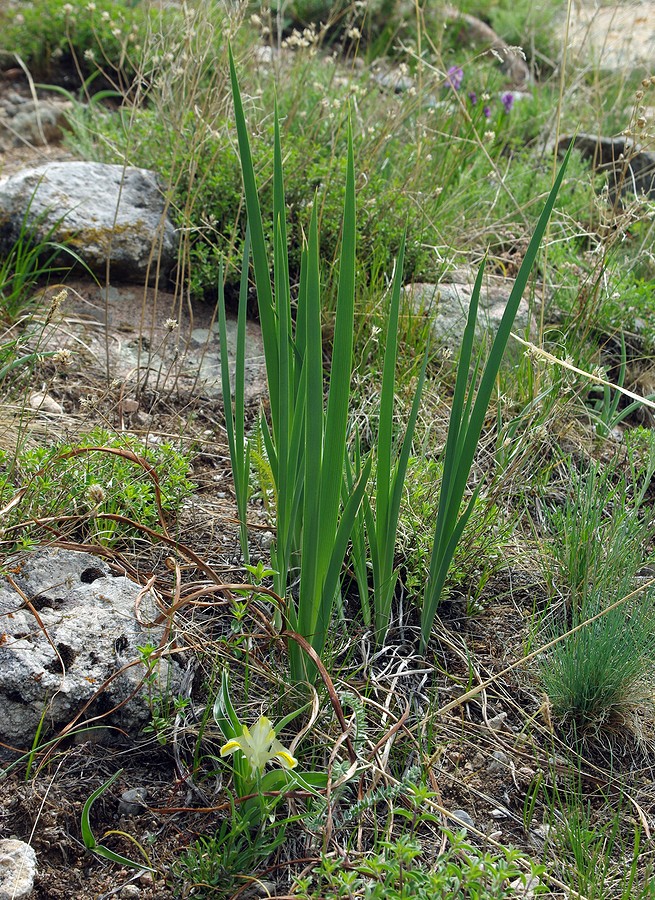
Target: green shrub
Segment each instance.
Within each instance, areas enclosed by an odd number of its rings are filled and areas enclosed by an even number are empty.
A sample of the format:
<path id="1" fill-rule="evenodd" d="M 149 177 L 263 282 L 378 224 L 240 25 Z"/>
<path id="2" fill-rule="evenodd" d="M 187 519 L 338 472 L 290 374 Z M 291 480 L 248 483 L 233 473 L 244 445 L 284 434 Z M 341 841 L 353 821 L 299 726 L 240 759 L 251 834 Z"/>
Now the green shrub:
<path id="1" fill-rule="evenodd" d="M 154 469 L 159 484 L 161 505 L 165 516 L 172 518 L 179 510 L 184 499 L 190 495 L 195 486 L 188 480 L 189 457 L 168 443 L 155 447 L 146 447 L 135 437 L 128 435 L 113 435 L 98 427 L 77 442 L 23 450 L 12 467 L 6 453 L 2 457 L 3 474 L 0 483 L 0 502 L 7 503 L 21 487 L 25 491 L 19 504 L 14 507 L 2 523 L 5 536 L 10 542 L 16 539 L 15 525 L 26 523 L 21 530 L 21 540 L 37 540 L 46 533 L 39 529 L 39 520 L 48 520 L 48 525 L 68 534 L 72 531 L 77 538 L 112 545 L 144 535 L 138 528 L 106 518 L 102 514 L 117 514 L 154 530 L 161 531 L 154 479 L 142 465 L 127 456 L 134 454 Z M 128 455 L 122 456 L 93 449 L 84 452 L 84 448 L 112 448 Z M 73 524 L 66 521 L 67 516 L 75 517 Z"/>

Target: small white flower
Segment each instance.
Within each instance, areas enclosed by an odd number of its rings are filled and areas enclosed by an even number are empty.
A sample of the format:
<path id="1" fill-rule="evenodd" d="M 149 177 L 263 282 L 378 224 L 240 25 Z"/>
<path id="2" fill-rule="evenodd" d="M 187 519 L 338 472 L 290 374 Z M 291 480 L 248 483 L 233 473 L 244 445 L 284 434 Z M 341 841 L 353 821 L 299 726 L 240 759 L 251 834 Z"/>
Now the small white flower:
<path id="1" fill-rule="evenodd" d="M 62 10 L 66 16 L 71 15 L 74 11 L 74 7 L 69 3 L 67 3 L 63 5 Z"/>
<path id="2" fill-rule="evenodd" d="M 294 769 L 298 761 L 288 752 L 276 738 L 276 734 L 269 719 L 262 715 L 251 729 L 244 725 L 242 735 L 229 741 L 221 747 L 220 752 L 222 758 L 239 750 L 247 760 L 252 769 L 262 771 L 267 763 L 276 758 L 285 769 Z"/>

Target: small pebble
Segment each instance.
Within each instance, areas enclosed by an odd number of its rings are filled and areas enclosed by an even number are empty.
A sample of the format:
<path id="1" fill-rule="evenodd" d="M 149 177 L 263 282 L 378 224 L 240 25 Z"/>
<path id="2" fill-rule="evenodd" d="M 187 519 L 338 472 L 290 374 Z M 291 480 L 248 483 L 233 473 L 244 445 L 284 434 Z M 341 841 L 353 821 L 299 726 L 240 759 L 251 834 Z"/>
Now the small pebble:
<path id="1" fill-rule="evenodd" d="M 452 816 L 459 820 L 458 822 L 451 820 L 451 824 L 454 825 L 456 829 L 464 828 L 465 831 L 469 828 L 475 829 L 475 825 L 470 815 L 464 809 L 456 809 L 451 811 Z"/>
<path id="2" fill-rule="evenodd" d="M 495 716 L 488 719 L 486 724 L 490 729 L 494 731 L 498 731 L 502 729 L 507 718 L 507 712 L 501 712 Z"/>
<path id="3" fill-rule="evenodd" d="M 126 884 L 121 890 L 119 896 L 121 898 L 133 898 L 140 897 L 141 893 L 141 889 L 137 885 L 133 884 Z"/>
<path id="4" fill-rule="evenodd" d="M 510 816 L 508 810 L 502 807 L 498 807 L 490 811 L 492 812 L 489 814 L 495 819 L 499 819 L 506 818 Z"/>
<path id="5" fill-rule="evenodd" d="M 262 549 L 269 549 L 274 540 L 274 536 L 272 532 L 268 531 L 263 533 L 260 537 L 260 545 Z"/>
<path id="6" fill-rule="evenodd" d="M 147 808 L 147 789 L 142 787 L 126 790 L 121 796 L 118 804 L 119 812 L 123 815 L 132 816 L 142 814 Z"/>
<path id="7" fill-rule="evenodd" d="M 63 407 L 48 394 L 41 392 L 33 392 L 29 398 L 29 404 L 32 409 L 39 410 L 46 412 L 60 415 L 64 412 Z"/>
<path id="8" fill-rule="evenodd" d="M 493 753 L 487 764 L 487 771 L 491 773 L 502 773 L 506 771 L 510 764 L 510 759 L 507 754 L 501 750 L 493 751 Z"/>

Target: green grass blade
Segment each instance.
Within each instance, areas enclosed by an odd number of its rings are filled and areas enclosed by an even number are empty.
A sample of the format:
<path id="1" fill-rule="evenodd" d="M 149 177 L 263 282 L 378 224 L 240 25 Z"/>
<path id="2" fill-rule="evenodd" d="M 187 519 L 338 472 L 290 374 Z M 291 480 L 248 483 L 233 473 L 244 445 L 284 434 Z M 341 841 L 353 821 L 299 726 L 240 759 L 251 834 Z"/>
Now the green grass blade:
<path id="1" fill-rule="evenodd" d="M 393 445 L 393 418 L 398 339 L 398 323 L 406 238 L 403 234 L 397 260 L 386 332 L 386 338 L 380 404 L 377 450 L 376 493 L 376 526 L 378 546 L 387 541 L 389 536 L 388 510 L 390 493 Z"/>
<path id="2" fill-rule="evenodd" d="M 360 605 L 364 624 L 368 627 L 372 625 L 371 607 L 369 596 L 368 572 L 366 548 L 366 520 L 364 510 L 364 504 L 371 505 L 366 493 L 358 510 L 352 533 L 352 546 L 350 556 L 360 599 Z M 342 502 L 344 507 L 355 486 L 361 475 L 361 441 L 359 432 L 357 428 L 354 440 L 354 463 L 346 453 L 346 469 Z"/>
<path id="3" fill-rule="evenodd" d="M 394 545 L 402 497 L 402 492 L 409 460 L 411 453 L 412 442 L 419 411 L 429 358 L 429 344 L 426 348 L 412 405 L 394 475 L 388 515 L 389 527 L 389 532 L 394 534 Z"/>
<path id="4" fill-rule="evenodd" d="M 358 482 L 354 488 L 343 511 L 337 532 L 333 540 L 329 562 L 323 586 L 323 594 L 318 613 L 316 632 L 311 642 L 318 655 L 322 654 L 329 628 L 333 601 L 339 585 L 340 575 L 347 547 L 354 525 L 358 510 L 362 501 L 370 475 L 372 460 L 370 456 L 364 466 Z"/>
<path id="5" fill-rule="evenodd" d="M 356 219 L 354 162 L 351 128 L 349 124 L 348 139 L 348 154 L 337 304 L 325 429 L 325 444 L 321 475 L 320 501 L 321 531 L 324 536 L 320 549 L 321 573 L 326 572 L 328 555 L 332 549 L 332 543 L 337 525 L 346 452 L 346 442 L 351 384 L 354 324 L 355 272 Z"/>
<path id="6" fill-rule="evenodd" d="M 465 422 L 468 418 L 472 396 L 472 391 L 467 395 L 467 387 L 470 376 L 470 368 L 477 321 L 477 314 L 484 270 L 484 262 L 479 269 L 471 298 L 466 328 L 463 336 L 446 444 L 443 470 L 432 555 L 426 589 L 426 596 L 435 594 L 437 576 L 447 544 L 447 536 L 454 527 L 459 509 L 459 501 L 452 510 L 452 502 L 457 462 L 460 456 L 458 450 L 461 440 L 461 433 L 465 428 Z M 426 606 L 424 598 L 424 615 Z"/>
<path id="7" fill-rule="evenodd" d="M 81 816 L 80 828 L 84 846 L 96 854 L 120 865 L 132 868 L 154 871 L 151 867 L 143 863 L 139 863 L 112 851 L 97 842 L 93 833 L 90 823 L 90 812 L 94 802 L 120 777 L 124 770 L 120 769 L 90 795 L 84 804 Z"/>
<path id="8" fill-rule="evenodd" d="M 310 222 L 307 258 L 307 288 L 305 302 L 306 341 L 304 371 L 306 380 L 305 415 L 304 484 L 313 488 L 304 491 L 303 504 L 302 562 L 298 618 L 300 633 L 313 643 L 320 599 L 319 570 L 319 550 L 321 530 L 324 524 L 320 515 L 320 491 L 323 456 L 323 433 L 324 425 L 323 402 L 323 380 L 319 256 L 316 206 L 314 206 Z"/>
<path id="9" fill-rule="evenodd" d="M 140 870 L 155 872 L 156 870 L 144 863 L 140 863 L 113 851 L 106 847 L 100 844 L 96 844 L 92 851 L 97 855 L 115 863 L 123 867 L 127 867 Z"/>
<path id="10" fill-rule="evenodd" d="M 259 311 L 267 373 L 273 432 L 277 435 L 279 404 L 279 388 L 276 376 L 278 353 L 277 325 L 273 303 L 269 266 L 261 212 L 244 111 L 232 51 L 229 47 L 229 60 L 235 117 L 247 212 L 252 244 L 252 252 Z"/>
<path id="11" fill-rule="evenodd" d="M 238 447 L 245 447 L 245 359 L 246 337 L 247 304 L 248 294 L 248 274 L 250 258 L 250 233 L 247 227 L 244 242 L 242 268 L 240 283 L 239 300 L 237 320 L 236 370 L 235 375 L 235 437 Z"/>
<path id="12" fill-rule="evenodd" d="M 425 351 L 411 410 L 399 456 L 393 473 L 392 482 L 389 489 L 389 503 L 387 513 L 387 530 L 379 551 L 380 555 L 384 554 L 386 562 L 380 586 L 380 601 L 376 598 L 376 635 L 378 641 L 382 641 L 388 630 L 391 614 L 391 607 L 398 574 L 393 575 L 393 568 L 397 530 L 404 482 L 411 452 L 413 437 L 418 416 L 429 356 L 429 344 Z"/>
<path id="13" fill-rule="evenodd" d="M 290 352 L 290 308 L 285 296 L 289 286 L 280 281 L 280 274 L 287 270 L 282 260 L 286 258 L 287 248 L 283 241 L 283 227 L 279 218 L 276 223 L 275 236 L 275 264 L 276 296 L 279 300 L 277 315 L 279 328 L 278 357 L 278 375 L 280 394 L 279 421 L 276 444 L 278 463 L 276 470 L 276 483 L 278 497 L 276 523 L 278 534 L 288 534 L 288 516 L 295 471 L 290 464 L 289 455 L 289 448 L 291 421 L 293 414 L 293 403 L 291 395 Z"/>
<path id="14" fill-rule="evenodd" d="M 83 807 L 80 825 L 83 842 L 85 847 L 92 850 L 98 845 L 90 825 L 90 811 L 93 804 L 121 775 L 124 770 L 120 769 L 112 775 L 109 779 L 93 792 L 87 799 Z"/>
<path id="15" fill-rule="evenodd" d="M 248 533 L 246 524 L 247 514 L 249 462 L 249 453 L 245 440 L 245 346 L 249 256 L 250 250 L 249 230 L 247 229 L 245 238 L 238 308 L 234 405 L 232 404 L 224 290 L 223 263 L 219 264 L 219 289 L 218 308 L 219 336 L 221 363 L 221 378 L 225 418 L 240 525 L 240 542 L 245 564 L 249 563 Z"/>
<path id="16" fill-rule="evenodd" d="M 221 686 L 216 697 L 213 708 L 213 714 L 214 720 L 221 731 L 226 740 L 234 739 L 242 734 L 242 726 L 234 709 L 229 692 L 229 670 L 223 669 L 221 676 Z"/>
<path id="17" fill-rule="evenodd" d="M 453 533 L 462 531 L 457 518 L 496 379 L 519 305 L 534 263 L 570 158 L 571 146 L 564 159 L 534 231 L 511 293 L 482 375 L 468 423 L 463 421 L 465 384 L 459 381 L 464 372 L 458 372 L 453 413 L 451 417 L 444 464 L 444 472 L 429 576 L 425 591 L 421 620 L 421 649 L 425 649 L 427 644 L 445 580 L 440 577 L 444 566 L 448 569 L 455 547 L 451 539 Z M 460 369 L 466 362 L 467 376 L 472 347 L 471 336 L 475 325 L 470 311 L 463 342 L 464 361 L 460 360 Z M 481 280 L 481 271 L 475 284 L 478 291 Z M 451 440 L 450 429 L 456 428 L 456 436 Z M 465 429 L 464 436 L 460 435 L 461 428 Z"/>

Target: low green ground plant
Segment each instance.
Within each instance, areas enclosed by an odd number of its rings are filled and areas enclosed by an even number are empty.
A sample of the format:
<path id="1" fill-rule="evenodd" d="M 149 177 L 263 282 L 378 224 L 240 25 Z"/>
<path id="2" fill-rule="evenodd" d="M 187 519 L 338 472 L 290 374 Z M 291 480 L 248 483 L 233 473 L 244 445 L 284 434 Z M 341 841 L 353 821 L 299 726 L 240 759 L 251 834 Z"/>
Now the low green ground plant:
<path id="1" fill-rule="evenodd" d="M 402 562 L 404 588 L 412 595 L 418 593 L 425 584 L 428 575 L 437 508 L 436 488 L 442 481 L 443 463 L 418 456 L 410 459 L 405 484 L 405 496 L 400 523 L 400 534 L 397 551 Z M 475 606 L 475 599 L 481 596 L 488 581 L 505 564 L 505 551 L 513 526 L 512 521 L 503 521 L 503 515 L 492 494 L 488 496 L 478 495 L 467 523 L 456 549 L 448 577 L 448 586 L 445 596 L 454 590 L 466 592 L 473 602 L 471 608 Z"/>
<path id="2" fill-rule="evenodd" d="M 531 882 L 534 895 L 545 892 L 545 888 L 538 884 L 539 867 L 531 866 L 529 875 L 520 864 L 521 856 L 515 851 L 507 849 L 504 854 L 481 853 L 460 835 L 449 834 L 449 847 L 429 866 L 423 855 L 425 849 L 417 839 L 402 836 L 396 840 L 383 842 L 380 849 L 362 858 L 353 857 L 347 865 L 340 859 L 324 857 L 309 876 L 296 879 L 294 895 L 309 900 L 318 900 L 325 897 L 338 898 L 364 897 L 379 900 L 404 900 L 409 897 L 430 900 L 435 897 L 472 898 L 479 900 L 501 900 L 516 896 L 516 892 Z"/>
<path id="3" fill-rule="evenodd" d="M 462 59 L 464 83 L 455 91 L 442 65 L 426 62 L 421 76 L 414 74 L 406 91 L 395 96 L 392 87 L 385 88 L 386 103 L 381 103 L 380 88 L 368 71 L 340 66 L 313 37 L 306 47 L 289 48 L 282 63 L 275 57 L 254 66 L 252 39 L 237 31 L 241 77 L 249 97 L 250 138 L 255 156 L 268 235 L 272 233 L 273 124 L 267 113 L 276 98 L 285 115 L 280 124 L 284 140 L 290 271 L 298 277 L 303 233 L 308 229 L 311 207 L 306 191 L 316 190 L 321 258 L 337 261 L 341 223 L 339 185 L 343 183 L 349 105 L 358 112 L 352 119 L 354 148 L 358 163 L 357 267 L 360 280 L 370 280 L 376 270 L 391 271 L 408 219 L 411 223 L 405 250 L 404 279 L 431 280 L 443 270 L 442 248 L 456 244 L 491 245 L 505 219 L 515 220 L 522 231 L 531 227 L 530 204 L 549 189 L 550 169 L 525 153 L 524 146 L 540 130 L 539 102 L 528 97 L 514 100 L 497 73 Z M 86 157 L 108 162 L 123 162 L 155 169 L 168 187 L 174 217 L 184 236 L 182 270 L 195 296 L 215 296 L 215 273 L 223 256 L 228 282 L 236 288 L 246 224 L 228 99 L 226 34 L 236 31 L 225 13 L 200 11 L 187 30 L 211 33 L 212 54 L 195 38 L 183 45 L 163 35 L 161 45 L 143 50 L 142 70 L 149 71 L 149 53 L 159 57 L 157 79 L 138 99 L 128 98 L 117 112 L 78 103 L 71 112 L 71 147 L 83 148 Z M 588 178 L 572 171 L 566 186 L 588 200 Z M 461 201 L 463 184 L 478 214 L 471 223 Z M 507 169 L 503 158 L 520 150 L 524 160 Z M 329 305 L 333 308 L 336 292 L 328 289 Z"/>
<path id="4" fill-rule="evenodd" d="M 237 812 L 236 806 L 231 806 L 231 816 L 223 819 L 213 834 L 201 836 L 179 855 L 171 872 L 175 896 L 187 896 L 187 892 L 192 892 L 192 896 L 209 900 L 226 900 L 258 876 L 266 867 L 267 862 L 284 841 L 285 833 L 283 829 L 272 827 L 253 832 L 251 823 Z"/>
<path id="5" fill-rule="evenodd" d="M 168 443 L 147 447 L 133 436 L 113 434 L 97 427 L 73 443 L 66 442 L 23 449 L 15 460 L 2 452 L 3 477 L 0 486 L 3 505 L 15 502 L 3 523 L 4 542 L 7 549 L 17 540 L 38 539 L 54 529 L 65 535 L 75 534 L 79 539 L 96 541 L 108 547 L 143 536 L 137 525 L 159 531 L 166 527 L 195 488 L 189 477 L 189 455 Z"/>

